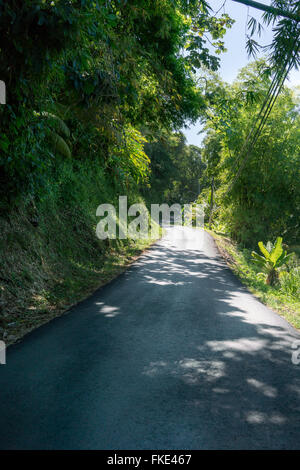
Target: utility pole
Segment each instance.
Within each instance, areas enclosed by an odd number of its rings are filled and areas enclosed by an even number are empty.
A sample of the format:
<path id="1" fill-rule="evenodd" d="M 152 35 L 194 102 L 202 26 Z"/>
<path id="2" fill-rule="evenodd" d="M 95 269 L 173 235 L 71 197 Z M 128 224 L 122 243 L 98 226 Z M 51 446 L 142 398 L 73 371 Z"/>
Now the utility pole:
<path id="1" fill-rule="evenodd" d="M 209 225 L 209 230 L 211 230 L 212 218 L 213 214 L 214 202 L 214 177 L 212 177 L 211 186 L 211 191 L 210 204 L 210 208 Z"/>
<path id="2" fill-rule="evenodd" d="M 280 16 L 295 20 L 295 21 L 299 22 L 300 20 L 300 14 L 298 13 L 296 14 L 280 8 L 278 8 L 260 3 L 252 0 L 231 0 L 235 2 L 236 2 L 267 12 Z"/>

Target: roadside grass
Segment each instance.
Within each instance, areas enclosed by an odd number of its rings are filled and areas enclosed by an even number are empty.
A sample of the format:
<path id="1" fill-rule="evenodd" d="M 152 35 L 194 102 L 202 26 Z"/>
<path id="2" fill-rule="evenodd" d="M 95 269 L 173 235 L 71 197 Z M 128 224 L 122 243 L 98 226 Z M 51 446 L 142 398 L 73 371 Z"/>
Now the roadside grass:
<path id="1" fill-rule="evenodd" d="M 225 235 L 206 228 L 204 229 L 213 236 L 220 253 L 230 268 L 247 288 L 263 303 L 276 311 L 297 329 L 300 329 L 300 298 L 299 294 L 300 284 L 300 279 L 298 270 L 289 285 L 285 285 L 286 281 L 273 287 L 266 284 L 264 280 L 258 275 L 259 270 L 252 261 L 251 254 L 251 250 L 239 247 L 237 244 Z"/>
<path id="2" fill-rule="evenodd" d="M 23 219 L 22 227 L 18 226 L 21 232 L 27 228 L 31 231 L 24 235 L 27 244 L 26 248 L 17 244 L 10 250 L 1 253 L 0 258 L 1 265 L 0 280 L 0 337 L 9 345 L 37 327 L 62 314 L 72 306 L 85 298 L 123 272 L 153 241 L 149 240 L 125 240 L 121 243 L 112 240 L 104 249 L 100 240 L 92 240 L 88 229 L 82 231 L 80 235 L 69 240 L 70 248 L 65 247 L 61 240 L 53 237 L 46 246 L 44 235 L 37 231 L 32 232 L 32 227 L 27 227 Z"/>

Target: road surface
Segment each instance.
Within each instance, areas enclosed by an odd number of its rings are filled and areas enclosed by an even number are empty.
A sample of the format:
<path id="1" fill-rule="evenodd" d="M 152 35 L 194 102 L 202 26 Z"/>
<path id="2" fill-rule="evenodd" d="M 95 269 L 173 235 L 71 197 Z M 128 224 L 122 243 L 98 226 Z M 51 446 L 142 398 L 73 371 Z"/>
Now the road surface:
<path id="1" fill-rule="evenodd" d="M 36 330 L 8 350 L 7 365 L 0 365 L 0 449 L 269 449 L 300 449 L 300 366 L 292 363 L 292 345 L 300 336 L 286 321 L 264 306 L 247 291 L 234 276 L 218 254 L 212 238 L 207 233 L 187 228 L 173 228 L 122 275 L 59 318 Z"/>

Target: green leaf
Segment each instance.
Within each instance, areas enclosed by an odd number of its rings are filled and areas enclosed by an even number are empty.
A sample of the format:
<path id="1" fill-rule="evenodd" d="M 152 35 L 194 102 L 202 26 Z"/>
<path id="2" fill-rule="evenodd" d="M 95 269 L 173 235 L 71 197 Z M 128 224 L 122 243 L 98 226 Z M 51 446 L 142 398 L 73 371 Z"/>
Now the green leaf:
<path id="1" fill-rule="evenodd" d="M 253 261 L 257 262 L 261 264 L 265 264 L 266 260 L 265 258 L 254 251 L 252 251 L 251 255 L 254 259 Z"/>
<path id="2" fill-rule="evenodd" d="M 69 147 L 63 138 L 56 133 L 52 131 L 51 131 L 49 135 L 51 140 L 53 143 L 54 147 L 54 151 L 59 153 L 63 156 L 69 158 L 71 158 L 71 151 Z"/>
<path id="3" fill-rule="evenodd" d="M 270 254 L 270 260 L 275 264 L 276 262 L 281 256 L 283 252 L 282 243 L 282 237 L 277 237 L 277 239 L 275 245 Z"/>
<path id="4" fill-rule="evenodd" d="M 287 255 L 285 251 L 276 262 L 275 265 L 277 267 L 279 267 L 283 265 L 288 263 L 288 262 L 292 257 L 294 254 L 295 253 L 291 253 Z"/>
<path id="5" fill-rule="evenodd" d="M 63 120 L 56 115 L 53 114 L 48 112 L 43 112 L 42 111 L 41 116 L 47 120 L 50 126 L 53 126 L 58 133 L 63 135 L 68 138 L 70 137 L 70 131 L 68 127 Z"/>
<path id="6" fill-rule="evenodd" d="M 270 256 L 270 254 L 266 247 L 264 245 L 262 241 L 260 241 L 259 243 L 258 241 L 258 245 L 260 249 L 260 250 L 266 259 L 267 260 L 269 260 Z"/>

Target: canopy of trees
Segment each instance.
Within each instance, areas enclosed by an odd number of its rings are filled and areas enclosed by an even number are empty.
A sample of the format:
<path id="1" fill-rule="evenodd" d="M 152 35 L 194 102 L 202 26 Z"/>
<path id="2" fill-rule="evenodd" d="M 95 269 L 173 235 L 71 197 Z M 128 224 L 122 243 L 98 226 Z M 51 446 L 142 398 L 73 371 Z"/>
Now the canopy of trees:
<path id="1" fill-rule="evenodd" d="M 195 121 L 205 107 L 203 95 L 196 86 L 195 71 L 204 66 L 216 71 L 219 59 L 210 53 L 207 45 L 208 41 L 213 42 L 216 53 L 225 49 L 221 38 L 233 21 L 225 14 L 218 18 L 212 15 L 206 2 L 198 0 L 97 0 L 11 0 L 10 2 L 0 1 L 0 76 L 7 86 L 7 106 L 1 107 L 0 138 L 0 174 L 2 198 L 11 203 L 22 194 L 36 194 L 44 187 L 62 158 L 85 159 L 98 159 L 109 175 L 128 188 L 128 183 L 146 181 L 149 173 L 149 162 L 143 151 L 144 138 L 141 133 L 143 127 L 147 138 L 162 129 L 179 129 L 187 120 Z"/>
<path id="2" fill-rule="evenodd" d="M 199 199 L 209 199 L 211 181 L 214 176 L 216 205 L 214 217 L 229 228 L 232 237 L 249 245 L 257 243 L 257 240 L 268 240 L 282 234 L 287 242 L 296 243 L 300 232 L 300 189 L 299 185 L 300 163 L 300 147 L 299 130 L 300 126 L 299 105 L 299 92 L 284 88 L 280 94 L 265 125 L 252 148 L 243 151 L 244 145 L 267 93 L 271 80 L 269 74 L 265 73 L 266 63 L 261 60 L 250 65 L 241 71 L 236 81 L 230 86 L 214 79 L 209 86 L 213 98 L 207 112 L 205 123 L 207 132 L 203 148 L 203 156 L 207 166 L 202 179 L 202 184 L 205 189 Z M 242 170 L 237 173 L 242 162 Z"/>
<path id="3" fill-rule="evenodd" d="M 244 160 L 243 145 L 275 76 L 281 76 L 287 66 L 299 64 L 298 22 L 266 13 L 263 21 L 274 26 L 274 42 L 269 46 L 270 62 L 258 61 L 244 70 L 232 86 L 222 83 L 216 75 L 219 62 L 218 54 L 224 51 L 223 35 L 234 21 L 225 13 L 214 14 L 208 3 L 203 0 L 13 0 L 0 2 L 0 77 L 7 85 L 7 105 L 0 107 L 0 185 L 2 214 L 19 201 L 42 197 L 59 174 L 66 161 L 72 161 L 72 170 L 83 177 L 82 162 L 100 167 L 116 194 L 139 187 L 145 196 L 157 200 L 187 202 L 195 200 L 200 190 L 200 199 L 209 201 L 210 188 L 214 185 L 218 210 L 215 218 L 227 224 L 235 238 L 249 244 L 255 240 L 280 234 L 292 242 L 299 236 L 299 186 L 297 182 L 299 167 L 299 124 L 298 101 L 296 94 L 287 89 L 282 89 L 271 116 L 259 136 L 241 174 L 237 176 L 238 166 Z M 196 121 L 200 116 L 207 132 L 202 150 L 186 145 L 179 131 L 185 124 Z M 253 37 L 262 27 L 253 18 L 249 18 L 247 49 L 253 55 L 260 47 Z M 299 7 L 291 0 L 284 3 L 287 10 L 294 13 Z M 273 6 L 281 7 L 282 1 L 273 0 Z"/>

